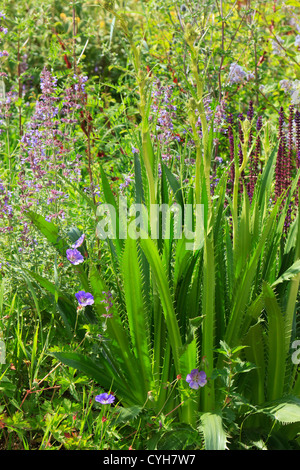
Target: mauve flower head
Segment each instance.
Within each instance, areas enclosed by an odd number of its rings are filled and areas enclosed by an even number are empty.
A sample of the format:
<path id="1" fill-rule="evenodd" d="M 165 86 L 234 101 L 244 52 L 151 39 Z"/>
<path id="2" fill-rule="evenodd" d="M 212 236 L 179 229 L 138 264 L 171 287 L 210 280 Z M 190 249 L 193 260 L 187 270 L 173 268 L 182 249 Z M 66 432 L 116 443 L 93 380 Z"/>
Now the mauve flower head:
<path id="1" fill-rule="evenodd" d="M 276 36 L 276 40 L 272 40 L 272 48 L 275 55 L 282 57 L 285 55 L 285 51 L 284 50 L 280 45 L 282 45 L 284 42 L 284 40 L 278 36 Z"/>
<path id="2" fill-rule="evenodd" d="M 75 249 L 81 246 L 85 238 L 85 234 L 82 234 L 78 240 L 72 245 L 72 248 Z"/>
<path id="3" fill-rule="evenodd" d="M 243 69 L 240 65 L 235 62 L 234 62 L 230 65 L 229 78 L 228 76 L 230 85 L 237 83 L 242 83 L 242 82 L 250 80 L 254 78 L 254 74 L 250 72 Z"/>
<path id="4" fill-rule="evenodd" d="M 68 249 L 66 250 L 66 254 L 67 258 L 72 264 L 77 265 L 83 262 L 84 260 L 84 259 L 80 252 L 75 248 L 76 249 Z"/>
<path id="5" fill-rule="evenodd" d="M 199 387 L 203 387 L 207 382 L 206 373 L 203 371 L 199 371 L 198 369 L 194 369 L 190 372 L 191 373 L 187 375 L 186 380 L 189 384 L 190 387 L 194 389 L 198 389 Z"/>
<path id="6" fill-rule="evenodd" d="M 110 318 L 114 315 L 111 313 L 109 313 L 109 311 L 113 306 L 112 300 L 112 295 L 111 291 L 103 291 L 102 293 L 104 294 L 106 298 L 105 299 L 101 301 L 101 303 L 105 303 L 105 309 L 107 313 L 105 314 L 102 315 L 107 318 Z"/>
<path id="7" fill-rule="evenodd" d="M 80 291 L 76 293 L 75 296 L 81 306 L 83 306 L 92 305 L 94 302 L 94 298 L 92 294 L 84 291 Z"/>
<path id="8" fill-rule="evenodd" d="M 105 393 L 101 393 L 103 394 L 97 395 L 94 400 L 102 404 L 112 404 L 114 402 L 115 398 L 116 397 L 111 394 Z"/>
<path id="9" fill-rule="evenodd" d="M 289 93 L 290 95 L 291 100 L 291 104 L 296 105 L 300 104 L 300 80 L 297 79 L 293 81 L 284 79 L 286 80 L 281 80 L 279 83 L 281 88 L 283 89 L 285 93 Z"/>

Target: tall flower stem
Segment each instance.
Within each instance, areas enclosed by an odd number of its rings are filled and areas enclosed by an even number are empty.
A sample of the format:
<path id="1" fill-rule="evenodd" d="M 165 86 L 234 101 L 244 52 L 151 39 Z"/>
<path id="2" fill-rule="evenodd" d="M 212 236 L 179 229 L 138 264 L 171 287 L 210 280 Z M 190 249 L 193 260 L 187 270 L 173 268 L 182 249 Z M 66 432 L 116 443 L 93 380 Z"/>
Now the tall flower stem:
<path id="1" fill-rule="evenodd" d="M 232 203 L 233 209 L 232 213 L 233 235 L 233 248 L 235 253 L 236 249 L 238 230 L 238 200 L 240 179 L 242 174 L 245 169 L 252 151 L 255 142 L 251 142 L 251 146 L 249 143 L 251 132 L 251 125 L 250 120 L 246 119 L 241 122 L 242 130 L 244 138 L 244 142 L 240 142 L 242 161 L 240 164 L 238 156 L 235 151 L 234 166 L 235 164 L 235 176 L 233 190 L 233 198 Z"/>
<path id="2" fill-rule="evenodd" d="M 209 141 L 208 127 L 203 100 L 204 78 L 200 75 L 198 67 L 199 51 L 198 46 L 194 45 L 196 37 L 194 32 L 190 26 L 187 26 L 185 34 L 185 38 L 190 50 L 191 62 L 191 71 L 195 81 L 196 87 L 196 102 L 192 99 L 190 102 L 190 110 L 189 114 L 196 148 L 195 190 L 196 204 L 201 204 L 201 184 L 204 177 L 208 202 L 208 220 L 210 220 L 212 216 L 212 206 L 210 186 L 210 178 L 211 156 Z M 202 143 L 195 126 L 194 115 L 197 109 L 200 118 L 202 131 Z"/>
<path id="3" fill-rule="evenodd" d="M 130 43 L 133 55 L 133 61 L 138 83 L 140 102 L 141 127 L 142 147 L 142 155 L 147 175 L 149 187 L 150 201 L 151 205 L 156 203 L 156 194 L 154 177 L 153 166 L 153 157 L 151 153 L 149 148 L 150 140 L 148 124 L 147 105 L 147 77 L 146 73 L 142 71 L 140 56 L 140 50 L 136 46 L 132 40 L 130 40 Z"/>
<path id="4" fill-rule="evenodd" d="M 118 14 L 114 9 L 114 0 L 106 0 L 104 7 L 107 11 L 113 14 L 119 22 L 120 26 L 124 33 L 129 43 L 132 54 L 132 61 L 137 79 L 140 103 L 139 104 L 139 108 L 141 120 L 142 157 L 147 176 L 148 182 L 150 200 L 150 204 L 156 204 L 156 192 L 154 176 L 154 168 L 153 155 L 151 150 L 151 146 L 148 121 L 147 102 L 147 89 L 148 75 L 144 72 L 141 61 L 140 48 L 134 43 L 132 32 L 130 31 L 126 20 L 122 14 Z"/>
<path id="5" fill-rule="evenodd" d="M 203 101 L 204 81 L 204 70 L 200 76 L 198 65 L 199 59 L 199 44 L 195 46 L 197 36 L 191 25 L 186 27 L 185 38 L 190 50 L 191 64 L 191 72 L 196 84 L 196 100 L 190 100 L 190 106 L 189 115 L 196 147 L 195 196 L 196 204 L 200 204 L 203 200 L 201 193 L 201 185 L 204 183 L 206 191 L 207 205 L 207 226 L 204 235 L 204 269 L 203 279 L 204 284 L 203 289 L 204 293 L 203 300 L 203 314 L 204 318 L 202 326 L 202 336 L 203 340 L 201 353 L 206 359 L 208 376 L 211 375 L 214 365 L 214 349 L 215 307 L 215 256 L 213 230 L 213 213 L 210 182 L 211 160 L 211 148 L 209 136 L 208 125 Z M 213 411 L 215 407 L 215 395 L 214 382 L 212 381 L 209 387 L 204 387 L 201 407 L 203 411 Z M 201 141 L 195 125 L 195 116 L 197 110 L 201 123 L 202 138 Z M 192 411 L 194 405 L 190 404 L 186 412 L 188 413 Z"/>

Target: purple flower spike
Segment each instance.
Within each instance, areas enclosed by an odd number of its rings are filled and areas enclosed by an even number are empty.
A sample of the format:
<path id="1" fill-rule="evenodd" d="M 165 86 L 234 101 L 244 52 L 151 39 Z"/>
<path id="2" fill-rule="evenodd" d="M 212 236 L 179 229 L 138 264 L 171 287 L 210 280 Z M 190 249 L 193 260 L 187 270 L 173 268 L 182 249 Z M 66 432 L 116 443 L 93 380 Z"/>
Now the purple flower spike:
<path id="1" fill-rule="evenodd" d="M 194 389 L 198 389 L 200 387 L 198 386 L 203 387 L 207 382 L 206 374 L 204 371 L 200 371 L 197 369 L 193 369 L 190 374 L 187 375 L 186 380 L 189 384 L 190 387 Z"/>
<path id="2" fill-rule="evenodd" d="M 72 264 L 77 265 L 83 262 L 84 260 L 84 259 L 80 252 L 76 249 L 68 249 L 67 251 L 66 249 L 66 254 L 67 258 Z"/>
<path id="3" fill-rule="evenodd" d="M 94 400 L 102 404 L 112 404 L 114 402 L 115 398 L 116 397 L 111 394 L 105 393 L 101 393 L 103 394 L 97 395 Z"/>
<path id="4" fill-rule="evenodd" d="M 78 240 L 72 245 L 72 248 L 75 249 L 81 246 L 85 238 L 85 234 L 82 234 Z"/>
<path id="5" fill-rule="evenodd" d="M 91 305 L 94 303 L 94 299 L 93 295 L 84 291 L 80 291 L 75 294 L 75 296 L 81 306 L 84 306 Z"/>

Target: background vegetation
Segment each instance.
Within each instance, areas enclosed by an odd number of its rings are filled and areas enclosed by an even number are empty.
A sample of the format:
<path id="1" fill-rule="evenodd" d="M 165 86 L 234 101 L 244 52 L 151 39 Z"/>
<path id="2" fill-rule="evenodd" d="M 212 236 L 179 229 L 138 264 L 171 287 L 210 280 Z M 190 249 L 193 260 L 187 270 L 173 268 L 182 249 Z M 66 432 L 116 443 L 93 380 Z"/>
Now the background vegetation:
<path id="1" fill-rule="evenodd" d="M 0 19 L 0 336 L 2 351 L 0 366 L 0 448 L 5 449 L 127 449 L 300 449 L 299 321 L 300 241 L 299 219 L 300 113 L 300 27 L 298 2 L 249 0 L 125 1 L 2 1 Z M 142 203 L 147 210 L 154 203 L 180 209 L 195 230 L 196 217 L 185 212 L 185 204 L 202 204 L 204 220 L 198 249 L 187 250 L 187 234 L 178 240 L 174 216 L 168 221 L 169 239 L 160 231 L 156 239 L 151 238 L 151 227 L 145 226 L 142 238 L 101 240 L 99 208 L 107 203 L 118 209 L 124 197 L 129 205 Z M 90 293 L 88 305 L 75 293 Z M 202 372 L 202 377 L 191 373 L 196 369 Z"/>

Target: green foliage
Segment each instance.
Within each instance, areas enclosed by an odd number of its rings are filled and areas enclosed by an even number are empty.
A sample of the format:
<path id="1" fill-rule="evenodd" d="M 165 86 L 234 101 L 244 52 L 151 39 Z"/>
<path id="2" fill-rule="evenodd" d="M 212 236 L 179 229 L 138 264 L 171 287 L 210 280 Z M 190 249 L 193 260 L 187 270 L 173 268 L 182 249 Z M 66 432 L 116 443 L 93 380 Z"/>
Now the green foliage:
<path id="1" fill-rule="evenodd" d="M 299 335 L 300 230 L 299 203 L 299 122 L 288 118 L 288 105 L 299 110 L 299 8 L 295 2 L 200 2 L 180 2 L 153 0 L 146 2 L 60 2 L 48 0 L 42 3 L 4 0 L 2 8 L 6 18 L 1 18 L 1 39 L 0 76 L 0 338 L 6 345 L 6 362 L 0 364 L 0 447 L 30 449 L 145 449 L 152 450 L 299 449 L 300 391 L 299 364 L 291 358 Z M 113 238 L 105 238 L 100 223 L 104 206 L 115 219 Z M 207 382 L 194 389 L 186 378 L 195 368 L 206 374 Z M 39 79 L 45 66 L 56 78 L 51 94 Z M 75 265 L 67 259 L 65 251 L 76 245 L 83 258 Z M 82 290 L 94 296 L 92 305 L 82 306 L 74 294 Z M 96 403 L 95 396 L 105 392 L 115 395 L 113 406 Z M 279 108 L 286 112 L 284 140 L 277 131 Z M 231 77 L 234 62 L 243 67 L 242 76 Z M 153 204 L 161 209 L 154 221 L 150 216 Z M 282 154 L 286 163 L 282 170 L 279 165 Z M 278 193 L 278 181 L 285 187 Z M 142 226 L 141 216 L 149 216 Z"/>

